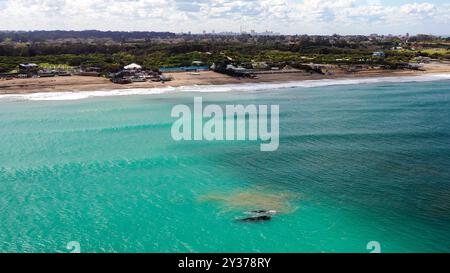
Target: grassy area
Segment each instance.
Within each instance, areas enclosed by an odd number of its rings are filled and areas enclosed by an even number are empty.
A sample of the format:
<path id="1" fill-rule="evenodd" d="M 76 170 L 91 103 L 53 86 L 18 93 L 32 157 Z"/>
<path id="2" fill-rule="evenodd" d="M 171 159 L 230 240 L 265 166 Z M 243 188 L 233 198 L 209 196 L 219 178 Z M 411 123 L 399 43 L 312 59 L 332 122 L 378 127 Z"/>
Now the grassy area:
<path id="1" fill-rule="evenodd" d="M 251 38 L 241 41 L 224 39 L 216 41 L 217 37 L 207 41 L 184 41 L 171 44 L 148 41 L 128 43 L 103 43 L 99 40 L 94 44 L 87 42 L 40 42 L 32 44 L 16 43 L 11 42 L 0 44 L 0 73 L 15 71 L 20 63 L 36 63 L 45 69 L 69 69 L 75 67 L 97 67 L 105 73 L 118 71 L 124 66 L 133 62 L 141 64 L 144 68 L 153 69 L 164 67 L 190 66 L 193 61 L 200 61 L 208 65 L 230 63 L 247 65 L 253 62 L 265 62 L 272 66 L 297 65 L 306 63 L 339 64 L 361 64 L 376 65 L 383 64 L 390 65 L 402 62 L 409 62 L 418 56 L 422 56 L 445 60 L 450 60 L 450 52 L 445 40 L 441 39 L 439 43 L 433 44 L 432 42 L 417 45 L 426 48 L 422 50 L 411 50 L 412 45 L 401 45 L 406 49 L 394 50 L 386 50 L 398 45 L 401 40 L 396 41 L 372 42 L 359 42 L 358 37 L 350 41 L 339 40 L 331 45 L 329 37 L 325 37 L 312 39 L 301 37 L 294 43 L 286 43 L 282 38 L 261 38 L 260 42 Z M 372 56 L 373 51 L 383 51 L 387 54 L 385 59 Z"/>
<path id="2" fill-rule="evenodd" d="M 40 63 L 38 64 L 41 69 L 48 70 L 54 70 L 52 69 L 59 70 L 69 70 L 74 68 L 74 66 L 71 66 L 67 64 L 60 64 L 44 63 Z"/>
<path id="3" fill-rule="evenodd" d="M 422 53 L 423 53 L 427 54 L 431 56 L 433 55 L 437 55 L 444 56 L 450 54 L 450 50 L 449 49 L 441 48 L 432 48 L 428 49 L 423 49 L 419 51 Z"/>

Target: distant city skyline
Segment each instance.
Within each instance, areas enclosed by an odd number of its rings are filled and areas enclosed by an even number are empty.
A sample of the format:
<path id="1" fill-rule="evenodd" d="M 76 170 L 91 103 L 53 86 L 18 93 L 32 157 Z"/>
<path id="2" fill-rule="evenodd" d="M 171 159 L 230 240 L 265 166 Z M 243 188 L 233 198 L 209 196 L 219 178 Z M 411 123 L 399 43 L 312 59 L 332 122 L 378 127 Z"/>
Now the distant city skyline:
<path id="1" fill-rule="evenodd" d="M 283 34 L 308 34 L 329 35 L 335 33 L 345 35 L 360 34 L 367 35 L 372 33 L 397 35 L 408 33 L 412 35 L 420 33 L 439 35 L 448 35 L 450 22 L 450 2 L 443 0 L 412 1 L 402 0 L 277 0 L 132 0 L 80 0 L 76 1 L 60 0 L 0 0 L 0 30 L 84 30 L 88 29 L 126 31 L 163 31 L 191 33 L 234 32 L 258 32 L 271 31 Z"/>

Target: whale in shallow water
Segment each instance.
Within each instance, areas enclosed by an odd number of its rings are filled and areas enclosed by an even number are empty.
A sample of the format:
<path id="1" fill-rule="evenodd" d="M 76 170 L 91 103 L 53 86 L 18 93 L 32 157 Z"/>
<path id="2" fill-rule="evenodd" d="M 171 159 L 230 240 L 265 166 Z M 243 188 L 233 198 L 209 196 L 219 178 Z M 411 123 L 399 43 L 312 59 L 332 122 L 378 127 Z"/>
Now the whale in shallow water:
<path id="1" fill-rule="evenodd" d="M 277 211 L 275 210 L 253 210 L 251 211 L 247 211 L 243 213 L 246 214 L 253 215 L 257 214 L 255 215 L 262 214 L 272 214 L 272 215 L 277 213 Z"/>
<path id="2" fill-rule="evenodd" d="M 268 221 L 272 219 L 272 217 L 267 215 L 262 215 L 264 216 L 247 217 L 249 218 L 238 219 L 237 221 L 242 222 L 253 222 Z"/>

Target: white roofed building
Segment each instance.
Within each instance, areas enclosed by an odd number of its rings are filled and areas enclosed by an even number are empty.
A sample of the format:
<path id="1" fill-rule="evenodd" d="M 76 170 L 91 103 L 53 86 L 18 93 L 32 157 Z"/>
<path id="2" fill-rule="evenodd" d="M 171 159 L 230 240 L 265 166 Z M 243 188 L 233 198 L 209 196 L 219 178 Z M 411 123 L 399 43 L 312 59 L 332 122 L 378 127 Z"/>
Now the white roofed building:
<path id="1" fill-rule="evenodd" d="M 130 64 L 124 67 L 125 70 L 141 70 L 142 68 L 143 67 L 135 63 L 131 63 L 133 64 Z"/>

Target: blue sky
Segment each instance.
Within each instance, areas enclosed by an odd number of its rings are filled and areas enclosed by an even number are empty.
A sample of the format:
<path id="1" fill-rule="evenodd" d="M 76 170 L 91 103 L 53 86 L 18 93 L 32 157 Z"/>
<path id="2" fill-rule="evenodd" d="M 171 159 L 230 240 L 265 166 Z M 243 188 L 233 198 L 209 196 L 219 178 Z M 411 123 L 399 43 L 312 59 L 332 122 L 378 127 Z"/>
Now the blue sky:
<path id="1" fill-rule="evenodd" d="M 145 30 L 184 32 L 191 31 L 195 33 L 215 31 L 238 31 L 242 28 L 247 31 L 253 30 L 260 31 L 271 30 L 287 34 L 363 34 L 378 33 L 383 34 L 424 33 L 444 35 L 450 34 L 450 0 L 343 0 L 75 0 L 0 0 L 0 30 L 39 30 L 68 29 L 78 30 L 89 29 L 112 30 Z"/>

